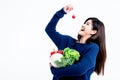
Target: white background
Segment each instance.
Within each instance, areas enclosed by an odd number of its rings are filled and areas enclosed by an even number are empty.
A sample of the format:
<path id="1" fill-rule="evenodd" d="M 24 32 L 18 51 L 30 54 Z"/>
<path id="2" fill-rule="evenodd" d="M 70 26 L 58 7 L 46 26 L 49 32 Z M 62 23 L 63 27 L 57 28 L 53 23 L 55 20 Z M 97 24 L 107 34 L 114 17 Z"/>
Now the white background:
<path id="1" fill-rule="evenodd" d="M 67 34 L 72 36 L 76 38 L 78 30 L 82 27 L 81 26 L 85 20 L 86 19 L 91 16 L 96 17 L 103 21 L 105 25 L 106 31 L 106 37 L 107 55 L 107 59 L 105 67 L 105 75 L 103 76 L 98 76 L 94 73 L 91 77 L 91 80 L 112 80 L 117 79 L 119 80 L 120 63 L 119 62 L 120 60 L 119 55 L 120 35 L 119 37 L 120 31 L 119 31 L 120 23 L 119 18 L 120 20 L 120 7 L 119 0 L 66 0 L 0 0 L 0 80 L 52 80 L 52 75 L 49 69 L 49 52 L 56 48 L 56 47 L 47 35 L 44 30 L 46 26 L 52 17 L 54 13 L 60 9 L 64 6 L 68 4 L 72 4 L 74 6 L 74 10 L 68 14 L 63 17 L 60 21 L 57 26 L 58 31 L 64 34 Z M 72 14 L 76 14 L 76 19 L 71 18 Z"/>

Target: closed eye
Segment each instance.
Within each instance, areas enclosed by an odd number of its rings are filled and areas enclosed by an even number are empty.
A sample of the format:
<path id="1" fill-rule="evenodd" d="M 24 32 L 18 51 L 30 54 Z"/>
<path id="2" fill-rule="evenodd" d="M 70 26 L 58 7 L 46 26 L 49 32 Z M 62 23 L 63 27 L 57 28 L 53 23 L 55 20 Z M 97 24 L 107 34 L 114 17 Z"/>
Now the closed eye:
<path id="1" fill-rule="evenodd" d="M 91 23 L 87 22 L 86 25 L 89 25 Z"/>

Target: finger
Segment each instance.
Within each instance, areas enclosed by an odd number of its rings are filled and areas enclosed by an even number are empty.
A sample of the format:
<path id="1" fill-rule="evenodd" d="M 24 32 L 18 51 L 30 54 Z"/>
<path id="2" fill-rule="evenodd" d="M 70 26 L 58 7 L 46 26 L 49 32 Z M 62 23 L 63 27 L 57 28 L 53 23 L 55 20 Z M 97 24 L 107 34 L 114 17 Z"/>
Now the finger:
<path id="1" fill-rule="evenodd" d="M 67 13 L 71 11 L 72 9 L 73 11 L 73 6 L 72 5 L 68 5 L 64 7 L 64 11 Z"/>

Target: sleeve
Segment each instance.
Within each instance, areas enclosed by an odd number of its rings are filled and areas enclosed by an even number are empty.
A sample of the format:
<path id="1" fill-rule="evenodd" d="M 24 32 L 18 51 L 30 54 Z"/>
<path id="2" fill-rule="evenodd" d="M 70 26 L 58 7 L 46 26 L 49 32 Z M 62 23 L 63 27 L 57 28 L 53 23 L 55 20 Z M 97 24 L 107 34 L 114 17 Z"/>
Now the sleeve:
<path id="1" fill-rule="evenodd" d="M 53 75 L 58 77 L 71 76 L 80 76 L 86 73 L 88 70 L 93 68 L 94 66 L 95 68 L 96 59 L 99 49 L 98 45 L 95 45 L 90 48 L 88 49 L 90 50 L 87 50 L 86 54 L 81 58 L 79 62 L 70 66 L 62 68 L 57 68 L 51 67 L 51 71 Z"/>
<path id="2" fill-rule="evenodd" d="M 63 14 L 66 14 L 63 8 L 62 9 L 56 12 L 46 27 L 45 30 L 48 35 L 55 44 L 57 47 L 60 43 L 61 38 L 63 38 L 63 34 L 62 36 L 59 32 L 56 31 L 56 26 L 58 22 L 60 19 L 61 18 L 65 15 Z"/>

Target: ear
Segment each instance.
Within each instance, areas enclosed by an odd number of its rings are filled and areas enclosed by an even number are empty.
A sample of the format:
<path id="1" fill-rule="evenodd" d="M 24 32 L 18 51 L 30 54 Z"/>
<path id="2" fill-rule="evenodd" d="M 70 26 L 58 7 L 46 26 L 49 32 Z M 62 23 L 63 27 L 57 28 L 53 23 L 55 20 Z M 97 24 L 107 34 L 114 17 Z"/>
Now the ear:
<path id="1" fill-rule="evenodd" d="M 97 33 L 97 30 L 92 30 L 91 32 L 91 36 L 92 35 Z"/>

